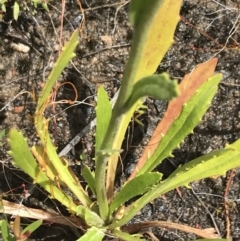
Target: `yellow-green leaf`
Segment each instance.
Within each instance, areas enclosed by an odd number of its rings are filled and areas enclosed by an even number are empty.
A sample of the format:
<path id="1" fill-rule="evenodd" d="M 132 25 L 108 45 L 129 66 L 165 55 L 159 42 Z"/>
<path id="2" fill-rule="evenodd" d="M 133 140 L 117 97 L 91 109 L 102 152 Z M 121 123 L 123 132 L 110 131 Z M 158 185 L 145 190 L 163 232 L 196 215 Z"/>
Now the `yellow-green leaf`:
<path id="1" fill-rule="evenodd" d="M 20 8 L 18 3 L 16 1 L 14 2 L 13 11 L 13 16 L 15 20 L 17 20 L 19 15 Z"/>

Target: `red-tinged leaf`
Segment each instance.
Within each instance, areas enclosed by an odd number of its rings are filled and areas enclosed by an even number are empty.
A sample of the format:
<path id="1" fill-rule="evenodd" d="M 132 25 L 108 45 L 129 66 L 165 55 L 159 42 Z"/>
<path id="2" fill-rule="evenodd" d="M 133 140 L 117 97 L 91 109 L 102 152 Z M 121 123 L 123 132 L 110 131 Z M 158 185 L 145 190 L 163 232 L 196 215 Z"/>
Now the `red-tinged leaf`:
<path id="1" fill-rule="evenodd" d="M 136 174 L 143 166 L 148 159 L 154 152 L 158 146 L 161 140 L 162 136 L 166 134 L 176 118 L 178 118 L 181 113 L 183 105 L 194 95 L 200 86 L 210 78 L 214 74 L 215 68 L 217 64 L 217 57 L 204 63 L 200 64 L 190 73 L 186 75 L 182 81 L 179 86 L 180 91 L 180 95 L 176 98 L 170 102 L 166 112 L 163 118 L 155 130 L 148 144 L 145 149 L 141 158 L 140 158 L 136 167 L 130 178 L 130 179 L 134 178 Z"/>

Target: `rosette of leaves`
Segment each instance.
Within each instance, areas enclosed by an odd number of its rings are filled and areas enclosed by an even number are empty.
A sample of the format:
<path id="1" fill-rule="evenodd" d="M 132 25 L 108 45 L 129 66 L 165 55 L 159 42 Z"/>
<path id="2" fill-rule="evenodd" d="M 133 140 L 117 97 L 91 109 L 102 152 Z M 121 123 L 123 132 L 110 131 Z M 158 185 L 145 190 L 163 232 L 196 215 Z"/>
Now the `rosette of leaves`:
<path id="1" fill-rule="evenodd" d="M 149 2 L 136 0 L 131 0 L 130 5 L 130 20 L 135 30 L 132 46 L 122 81 L 120 92 L 116 103 L 113 108 L 103 87 L 99 87 L 96 111 L 97 120 L 96 129 L 95 170 L 91 171 L 89 167 L 83 166 L 81 174 L 85 180 L 91 192 L 83 188 L 69 166 L 67 160 L 59 157 L 51 140 L 48 128 L 48 120 L 43 115 L 54 85 L 64 68 L 75 55 L 74 50 L 78 43 L 78 29 L 74 32 L 70 40 L 65 46 L 46 82 L 38 101 L 35 116 L 35 126 L 37 133 L 41 140 L 42 146 L 34 146 L 29 149 L 27 141 L 18 130 L 10 130 L 9 141 L 11 148 L 9 153 L 12 157 L 16 166 L 20 168 L 30 176 L 52 196 L 64 205 L 75 218 L 75 226 L 87 231 L 84 235 L 76 240 L 103 240 L 104 236 L 108 235 L 124 240 L 142 240 L 137 233 L 136 226 L 145 228 L 144 223 L 139 224 L 127 225 L 130 220 L 148 203 L 167 192 L 181 186 L 189 187 L 189 183 L 207 177 L 219 175 L 224 175 L 226 171 L 239 166 L 240 150 L 240 140 L 232 144 L 196 159 L 180 167 L 166 179 L 162 181 L 162 174 L 154 170 L 164 159 L 172 155 L 172 151 L 176 148 L 201 120 L 202 117 L 207 110 L 216 91 L 221 78 L 221 74 L 213 74 L 218 60 L 215 59 L 200 65 L 178 85 L 176 81 L 172 81 L 166 73 L 158 75 L 154 73 L 166 52 L 171 45 L 175 29 L 179 19 L 179 13 L 182 1 L 178 0 L 158 0 Z M 147 148 L 133 173 L 127 182 L 116 192 L 114 184 L 116 173 L 116 169 L 126 129 L 132 118 L 135 110 L 141 106 L 146 96 L 170 101 L 164 117 L 153 135 L 156 145 L 151 149 Z M 67 186 L 79 202 L 73 201 L 72 197 L 62 191 L 61 186 Z M 198 235 L 208 240 L 217 236 L 199 231 Z M 127 202 L 133 198 L 134 200 L 129 206 Z M 96 200 L 90 197 L 95 196 Z"/>

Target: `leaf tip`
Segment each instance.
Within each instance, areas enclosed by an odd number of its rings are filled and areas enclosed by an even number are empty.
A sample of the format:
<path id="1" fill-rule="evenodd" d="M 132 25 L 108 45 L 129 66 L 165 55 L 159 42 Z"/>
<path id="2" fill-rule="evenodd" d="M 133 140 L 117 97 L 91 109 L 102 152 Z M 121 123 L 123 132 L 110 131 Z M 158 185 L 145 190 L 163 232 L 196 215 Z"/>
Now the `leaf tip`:
<path id="1" fill-rule="evenodd" d="M 190 187 L 189 183 L 186 183 L 184 186 L 189 189 L 191 189 L 191 185 Z"/>

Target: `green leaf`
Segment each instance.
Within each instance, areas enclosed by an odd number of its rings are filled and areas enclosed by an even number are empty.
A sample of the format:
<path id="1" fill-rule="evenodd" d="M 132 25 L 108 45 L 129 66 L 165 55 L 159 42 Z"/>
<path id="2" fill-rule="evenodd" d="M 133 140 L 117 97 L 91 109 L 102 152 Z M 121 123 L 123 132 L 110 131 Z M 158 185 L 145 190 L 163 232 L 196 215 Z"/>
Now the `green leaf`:
<path id="1" fill-rule="evenodd" d="M 49 9 L 47 3 L 42 3 L 42 7 L 48 12 L 49 12 Z"/>
<path id="2" fill-rule="evenodd" d="M 205 113 L 209 107 L 212 99 L 217 90 L 218 85 L 222 77 L 220 73 L 210 78 L 199 88 L 196 94 L 191 97 L 183 107 L 180 115 L 173 123 L 166 134 L 162 138 L 160 143 L 156 150 L 153 154 L 148 160 L 143 167 L 139 172 L 138 175 L 147 172 L 149 172 L 154 169 L 157 165 L 161 163 L 162 160 L 172 155 L 171 152 L 176 148 L 177 148 L 187 135 L 191 133 L 196 125 L 201 121 L 202 117 Z"/>
<path id="3" fill-rule="evenodd" d="M 123 204 L 127 201 L 136 196 L 144 193 L 150 189 L 151 189 L 153 185 L 160 181 L 162 177 L 162 174 L 154 172 L 155 173 L 146 173 L 142 175 L 138 176 L 127 183 L 123 187 L 120 192 L 118 192 L 111 204 L 110 207 L 110 214 L 111 214 Z"/>
<path id="4" fill-rule="evenodd" d="M 41 108 L 42 108 L 46 107 L 44 105 L 49 97 L 53 87 L 56 81 L 57 81 L 63 70 L 67 65 L 72 58 L 75 57 L 75 53 L 73 52 L 75 49 L 78 43 L 78 30 L 75 30 L 70 39 L 65 45 L 62 49 L 62 51 L 55 64 L 50 74 L 42 91 L 39 98 L 36 110 L 36 114 L 40 112 Z"/>
<path id="5" fill-rule="evenodd" d="M 128 241 L 146 241 L 146 239 L 136 237 L 127 233 L 121 231 L 117 229 L 115 229 L 114 231 L 113 229 L 113 234 L 119 238 L 121 239 L 119 240 Z M 139 237 L 139 234 L 138 235 Z"/>
<path id="6" fill-rule="evenodd" d="M 124 107 L 124 112 L 125 112 L 129 109 L 140 99 L 147 96 L 150 96 L 156 99 L 163 100 L 170 100 L 178 95 L 179 91 L 178 90 L 178 86 L 177 81 L 172 81 L 169 77 L 167 73 L 162 73 L 164 74 L 157 75 L 153 75 L 145 77 L 140 80 L 134 85 L 132 93 L 130 97 L 126 103 Z"/>
<path id="7" fill-rule="evenodd" d="M 225 175 L 228 170 L 238 167 L 240 164 L 239 160 L 240 156 L 240 139 L 235 142 L 234 144 L 228 145 L 223 149 L 217 150 L 205 155 L 195 159 L 188 163 L 182 166 L 177 169 L 164 181 L 159 186 L 159 191 L 164 189 L 164 193 L 168 191 L 180 186 L 184 186 L 189 187 L 188 183 L 208 177 L 221 175 Z"/>
<path id="8" fill-rule="evenodd" d="M 134 15 L 133 17 L 130 16 L 135 27 L 133 41 L 129 56 L 129 59 L 124 71 L 124 75 L 121 83 L 121 87 L 118 99 L 113 110 L 112 116 L 113 116 L 105 139 L 103 143 L 102 149 L 120 149 L 128 126 L 131 119 L 136 108 L 141 102 L 136 103 L 127 113 L 122 114 L 123 106 L 130 97 L 134 84 L 141 79 L 147 76 L 154 74 L 160 62 L 173 42 L 173 37 L 176 26 L 179 20 L 179 16 L 180 8 L 182 4 L 182 0 L 157 0 L 153 1 L 133 0 L 132 9 L 135 12 L 134 7 L 138 8 L 137 4 L 143 4 L 147 7 L 143 10 L 142 7 L 136 11 L 143 11 Z M 96 169 L 96 179 L 102 179 L 102 173 L 99 173 L 101 168 L 105 170 L 108 162 L 107 173 L 107 193 L 112 197 L 115 175 L 118 163 L 119 156 L 115 155 L 110 158 L 103 157 L 99 164 L 103 167 Z M 100 211 L 106 207 L 102 205 L 100 200 Z M 104 190 L 100 183 L 97 189 Z"/>
<path id="9" fill-rule="evenodd" d="M 90 226 L 98 227 L 99 228 L 103 227 L 104 223 L 104 221 L 97 215 L 98 214 L 92 211 L 88 208 L 85 207 L 81 205 L 80 204 L 77 208 L 77 215 L 81 214 L 81 218 L 83 216 L 86 223 Z"/>
<path id="10" fill-rule="evenodd" d="M 84 165 L 81 175 L 82 175 L 90 188 L 95 195 L 96 195 L 95 183 L 93 171 L 92 173 L 90 169 L 88 166 Z"/>
<path id="11" fill-rule="evenodd" d="M 53 165 L 61 181 L 65 183 L 68 187 L 75 195 L 81 203 L 85 206 L 91 206 L 92 202 L 76 177 L 69 167 L 67 162 L 60 159 L 56 151 L 56 147 L 53 144 L 51 140 L 50 135 L 48 131 L 48 120 L 44 119 L 43 115 L 39 114 L 35 116 L 35 127 L 43 145 L 44 145 L 45 155 L 47 155 L 47 159 L 51 161 L 51 165 Z"/>
<path id="12" fill-rule="evenodd" d="M 43 221 L 42 220 L 38 220 L 34 222 L 27 226 L 21 233 L 24 234 L 26 232 L 30 232 L 30 235 L 32 233 L 41 226 Z"/>
<path id="13" fill-rule="evenodd" d="M 12 150 L 7 153 L 13 158 L 14 164 L 30 176 L 37 183 L 50 193 L 52 197 L 56 199 L 68 208 L 72 212 L 76 213 L 77 207 L 74 203 L 71 197 L 62 192 L 61 190 L 57 188 L 54 184 L 38 166 L 38 165 L 32 154 L 29 149 L 28 145 L 21 132 L 18 132 L 18 131 L 14 129 L 10 131 L 9 136 L 9 142 L 11 149 Z"/>
<path id="14" fill-rule="evenodd" d="M 2 220 L 1 225 L 1 234 L 4 241 L 16 241 L 16 238 L 15 237 L 10 235 L 7 221 L 6 220 Z"/>
<path id="15" fill-rule="evenodd" d="M 131 205 L 127 207 L 127 210 L 125 210 L 125 214 L 121 220 L 112 221 L 114 222 L 110 226 L 110 228 L 114 228 L 119 227 L 125 224 L 132 219 L 132 217 L 138 213 L 146 204 L 152 201 L 156 198 L 178 187 L 183 186 L 188 186 L 189 183 L 208 177 L 220 175 L 225 175 L 227 171 L 240 166 L 240 139 L 230 145 L 228 145 L 223 149 L 218 150 L 198 158 L 186 164 L 179 168 L 165 180 L 156 185 L 156 187 L 145 194 Z"/>
<path id="16" fill-rule="evenodd" d="M 8 225 L 6 221 L 7 220 L 3 220 L 1 224 L 1 233 L 4 241 L 8 241 L 9 239 L 9 234 Z"/>
<path id="17" fill-rule="evenodd" d="M 65 44 L 59 57 L 47 80 L 45 85 L 40 95 L 37 106 L 34 121 L 38 136 L 39 136 L 44 147 L 45 153 L 51 162 L 59 176 L 59 177 L 68 187 L 75 195 L 81 203 L 85 206 L 91 206 L 92 202 L 76 177 L 69 167 L 67 162 L 60 159 L 56 151 L 56 147 L 52 143 L 48 130 L 49 120 L 45 119 L 43 114 L 49 100 L 50 94 L 55 83 L 65 67 L 69 62 L 75 55 L 73 51 L 74 51 L 78 43 L 78 29 L 72 35 L 69 41 Z"/>
<path id="18" fill-rule="evenodd" d="M 6 7 L 4 3 L 2 6 L 1 4 L 1 10 L 4 12 L 6 12 Z"/>
<path id="19" fill-rule="evenodd" d="M 96 125 L 96 139 L 95 152 L 97 153 L 99 150 L 106 133 L 109 123 L 111 116 L 112 110 L 112 106 L 108 96 L 107 93 L 101 85 L 98 90 L 97 104 L 96 111 L 96 116 L 97 120 Z"/>
<path id="20" fill-rule="evenodd" d="M 131 75 L 128 77 L 133 78 L 134 84 L 140 79 L 144 77 L 148 76 L 154 73 L 165 54 L 173 42 L 173 37 L 176 26 L 179 20 L 179 14 L 180 8 L 182 4 L 182 0 L 165 0 L 145 1 L 133 0 L 130 5 L 130 22 L 132 18 L 131 12 L 135 12 L 134 23 L 135 30 L 133 42 L 127 67 L 130 67 L 130 74 L 135 73 L 133 76 Z M 126 67 L 124 75 L 128 75 L 128 69 Z M 134 63 L 130 60 L 130 58 L 134 58 Z M 130 64 L 134 64 L 134 66 L 128 66 Z M 136 9 L 136 11 L 132 10 Z"/>
<path id="21" fill-rule="evenodd" d="M 78 241 L 101 241 L 105 235 L 104 232 L 104 230 L 96 228 L 97 227 L 91 227 L 91 228 L 87 230 L 87 232 L 80 238 L 76 240 Z"/>
<path id="22" fill-rule="evenodd" d="M 38 176 L 41 171 L 39 168 L 37 163 L 29 149 L 27 142 L 24 138 L 21 132 L 19 132 L 15 129 L 12 129 L 9 134 L 9 142 L 11 149 L 12 150 L 7 153 L 13 157 L 14 163 L 16 166 L 20 168 L 31 177 L 34 179 Z M 40 174 L 39 181 L 42 182 L 41 178 L 42 176 Z"/>
<path id="23" fill-rule="evenodd" d="M 19 15 L 20 10 L 19 3 L 18 5 L 17 1 L 14 2 L 13 11 L 13 16 L 15 20 L 17 20 Z"/>
<path id="24" fill-rule="evenodd" d="M 46 152 L 46 154 L 56 170 L 59 175 L 59 177 L 68 187 L 75 195 L 84 206 L 91 206 L 91 201 L 87 194 L 82 187 L 79 181 L 74 174 L 69 168 L 67 163 L 59 158 L 57 154 L 56 149 L 51 140 L 48 130 L 48 126 L 49 120 L 45 120 L 43 113 L 48 103 L 50 94 L 55 83 L 61 74 L 63 70 L 69 62 L 75 55 L 74 51 L 78 43 L 78 29 L 72 35 L 69 41 L 65 44 L 59 57 L 57 61 L 48 78 L 39 98 L 37 106 L 34 120 L 36 129 L 39 136 Z"/>

